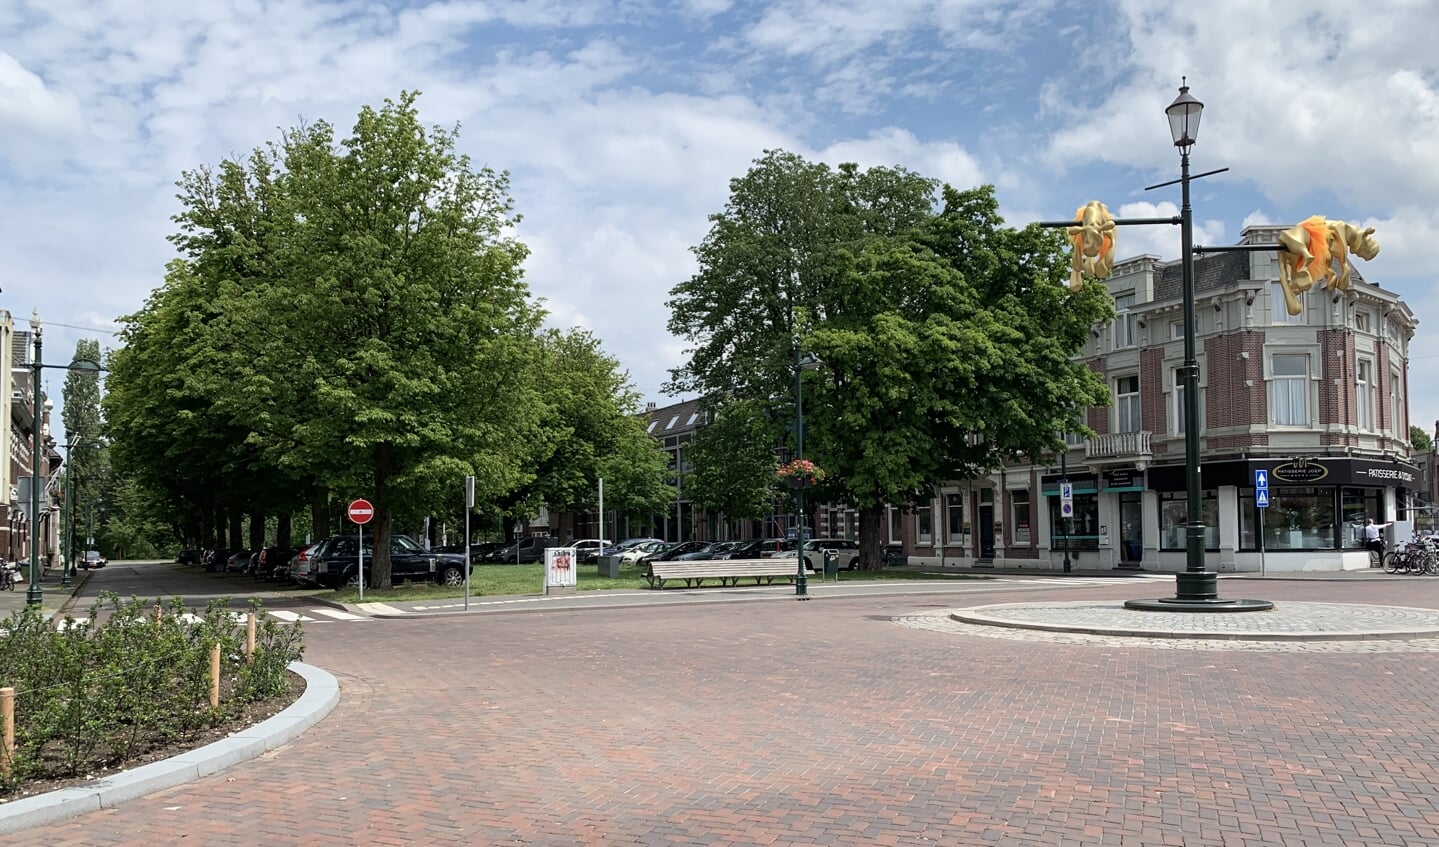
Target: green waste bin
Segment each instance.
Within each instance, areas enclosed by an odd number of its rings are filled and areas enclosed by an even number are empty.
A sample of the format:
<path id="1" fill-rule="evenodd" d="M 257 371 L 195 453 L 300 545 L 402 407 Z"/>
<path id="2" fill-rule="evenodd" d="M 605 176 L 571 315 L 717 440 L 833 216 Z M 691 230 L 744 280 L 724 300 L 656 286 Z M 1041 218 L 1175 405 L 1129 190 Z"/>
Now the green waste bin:
<path id="1" fill-rule="evenodd" d="M 823 570 L 823 574 L 825 578 L 833 577 L 837 582 L 839 569 L 839 558 L 835 550 L 828 549 L 822 550 Z"/>

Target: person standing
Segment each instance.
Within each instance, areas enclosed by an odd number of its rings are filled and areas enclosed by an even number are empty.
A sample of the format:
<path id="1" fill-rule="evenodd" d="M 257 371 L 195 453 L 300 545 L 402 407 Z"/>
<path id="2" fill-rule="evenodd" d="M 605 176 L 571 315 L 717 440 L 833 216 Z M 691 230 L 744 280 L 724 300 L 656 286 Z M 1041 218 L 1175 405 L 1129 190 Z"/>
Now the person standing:
<path id="1" fill-rule="evenodd" d="M 1381 524 L 1375 524 L 1372 518 L 1367 518 L 1363 529 L 1364 535 L 1364 546 L 1382 559 L 1384 547 L 1381 537 L 1381 530 L 1392 524 L 1388 522 Z"/>

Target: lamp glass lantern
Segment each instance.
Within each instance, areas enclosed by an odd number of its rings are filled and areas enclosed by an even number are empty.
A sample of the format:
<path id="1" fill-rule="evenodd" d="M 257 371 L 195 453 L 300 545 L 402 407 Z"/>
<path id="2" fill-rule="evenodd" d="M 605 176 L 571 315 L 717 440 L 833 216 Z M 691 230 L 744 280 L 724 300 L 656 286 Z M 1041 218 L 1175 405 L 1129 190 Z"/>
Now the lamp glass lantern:
<path id="1" fill-rule="evenodd" d="M 1169 123 L 1174 146 L 1186 149 L 1195 143 L 1204 104 L 1191 95 L 1187 84 L 1181 84 L 1177 98 L 1165 109 Z"/>

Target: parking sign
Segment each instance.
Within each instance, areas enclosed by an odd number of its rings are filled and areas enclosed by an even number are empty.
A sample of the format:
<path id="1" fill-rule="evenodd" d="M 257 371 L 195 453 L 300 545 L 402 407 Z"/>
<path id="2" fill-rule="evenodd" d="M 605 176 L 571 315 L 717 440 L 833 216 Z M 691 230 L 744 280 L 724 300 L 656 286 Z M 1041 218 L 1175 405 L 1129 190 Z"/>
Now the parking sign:
<path id="1" fill-rule="evenodd" d="M 1072 518 L 1074 513 L 1073 504 L 1073 495 L 1072 484 L 1063 481 L 1060 485 L 1060 516 L 1063 518 Z"/>

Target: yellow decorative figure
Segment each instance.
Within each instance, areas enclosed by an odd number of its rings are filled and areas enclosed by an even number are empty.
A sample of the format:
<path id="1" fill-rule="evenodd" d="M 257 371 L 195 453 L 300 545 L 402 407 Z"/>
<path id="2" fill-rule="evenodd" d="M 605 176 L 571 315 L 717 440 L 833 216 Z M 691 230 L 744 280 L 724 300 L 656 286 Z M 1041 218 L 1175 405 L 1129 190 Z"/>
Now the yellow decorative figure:
<path id="1" fill-rule="evenodd" d="M 1347 290 L 1350 286 L 1349 252 L 1368 261 L 1377 256 L 1380 248 L 1373 236 L 1375 228 L 1364 228 L 1342 221 L 1331 221 L 1319 216 L 1313 216 L 1278 235 L 1282 247 L 1280 259 L 1280 278 L 1285 298 L 1286 310 L 1291 315 L 1297 315 L 1302 310 L 1298 296 L 1307 291 L 1322 278 L 1327 290 Z"/>
<path id="2" fill-rule="evenodd" d="M 1070 291 L 1079 291 L 1082 287 L 1084 274 L 1099 279 L 1108 279 L 1114 260 L 1116 223 L 1104 203 L 1096 200 L 1089 202 L 1077 210 L 1075 218 L 1076 225 L 1069 226 L 1066 231 L 1074 247 L 1070 285 Z"/>

